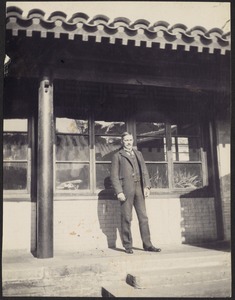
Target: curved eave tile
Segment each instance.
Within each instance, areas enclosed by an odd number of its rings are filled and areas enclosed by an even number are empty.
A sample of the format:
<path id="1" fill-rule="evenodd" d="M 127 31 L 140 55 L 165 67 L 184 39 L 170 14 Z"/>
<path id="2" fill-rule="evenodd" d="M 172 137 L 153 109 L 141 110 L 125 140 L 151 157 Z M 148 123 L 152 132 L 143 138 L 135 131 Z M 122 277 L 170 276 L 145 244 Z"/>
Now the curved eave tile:
<path id="1" fill-rule="evenodd" d="M 164 49 L 167 45 L 171 45 L 172 50 L 176 50 L 179 46 L 183 46 L 185 51 L 190 51 L 191 47 L 196 47 L 200 53 L 205 48 L 209 49 L 209 53 L 213 53 L 215 49 L 219 49 L 221 54 L 225 54 L 226 50 L 230 51 L 230 45 L 231 33 L 224 33 L 220 28 L 214 28 L 208 31 L 204 27 L 198 26 L 188 30 L 186 26 L 180 23 L 174 25 L 169 28 L 169 23 L 162 21 L 155 22 L 152 26 L 146 19 L 140 19 L 132 23 L 129 19 L 120 17 L 114 19 L 111 23 L 107 16 L 103 15 L 97 15 L 90 19 L 89 16 L 81 12 L 73 14 L 72 18 L 67 21 L 67 15 L 61 11 L 54 11 L 47 20 L 44 18 L 45 14 L 42 10 L 34 9 L 29 12 L 27 18 L 22 18 L 22 10 L 16 7 L 10 7 L 7 9 L 6 24 L 6 28 L 12 31 L 12 35 L 16 36 L 19 30 L 26 32 L 26 36 L 30 37 L 35 32 L 40 32 L 42 38 L 46 38 L 48 33 L 53 33 L 55 38 L 59 38 L 62 34 L 68 36 L 68 39 L 72 40 L 77 36 L 82 36 L 82 41 L 88 41 L 90 37 L 95 38 L 95 42 L 102 42 L 102 38 L 107 38 L 111 44 L 115 44 L 116 40 L 121 40 L 123 45 L 127 45 L 129 41 L 133 41 L 135 46 L 140 46 L 144 44 L 147 47 L 152 47 L 152 44 L 159 44 L 160 49 Z"/>
<path id="2" fill-rule="evenodd" d="M 128 27 L 130 25 L 131 21 L 127 18 L 122 17 L 118 17 L 114 19 L 115 20 L 108 25 L 111 27 L 118 28 L 120 26 L 124 27 Z"/>
<path id="3" fill-rule="evenodd" d="M 144 29 L 148 29 L 150 24 L 150 22 L 144 19 L 138 19 L 140 20 L 136 20 L 134 23 L 130 24 L 130 26 L 128 27 L 135 29 L 143 28 Z"/>
<path id="4" fill-rule="evenodd" d="M 33 9 L 31 10 L 30 10 L 27 16 L 27 18 L 36 18 L 43 19 L 45 15 L 45 12 L 39 9 Z"/>
<path id="5" fill-rule="evenodd" d="M 104 24 L 108 24 L 109 18 L 107 16 L 103 15 L 97 15 L 93 17 L 89 22 L 89 24 L 95 25 Z"/>
<path id="6" fill-rule="evenodd" d="M 70 23 L 74 23 L 83 22 L 83 23 L 88 22 L 86 21 L 90 18 L 89 17 L 87 14 L 80 12 L 73 14 L 71 18 L 67 21 Z"/>

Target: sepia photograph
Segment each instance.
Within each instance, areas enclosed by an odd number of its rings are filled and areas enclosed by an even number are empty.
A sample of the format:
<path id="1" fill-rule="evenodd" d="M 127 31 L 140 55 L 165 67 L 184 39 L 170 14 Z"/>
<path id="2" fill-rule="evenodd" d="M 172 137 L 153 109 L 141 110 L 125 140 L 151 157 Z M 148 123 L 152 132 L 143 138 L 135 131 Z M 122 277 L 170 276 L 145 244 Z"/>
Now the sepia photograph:
<path id="1" fill-rule="evenodd" d="M 44 297 L 107 298 L 111 297 L 154 298 L 232 298 L 231 243 L 231 6 L 231 2 L 160 1 L 5 1 L 4 6 L 3 52 L 2 171 L 2 297 Z"/>

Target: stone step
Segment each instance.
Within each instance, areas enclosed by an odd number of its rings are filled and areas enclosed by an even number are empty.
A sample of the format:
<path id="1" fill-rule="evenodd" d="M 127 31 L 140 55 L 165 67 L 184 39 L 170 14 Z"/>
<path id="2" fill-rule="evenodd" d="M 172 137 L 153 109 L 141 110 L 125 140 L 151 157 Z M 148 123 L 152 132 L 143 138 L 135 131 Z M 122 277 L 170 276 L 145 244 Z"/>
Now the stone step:
<path id="1" fill-rule="evenodd" d="M 113 276 L 119 276 L 119 279 L 125 280 L 125 277 L 128 273 L 148 270 L 149 271 L 175 269 L 180 269 L 186 266 L 190 268 L 197 267 L 204 267 L 221 266 L 230 264 L 230 253 L 216 253 L 209 256 L 205 255 L 205 254 L 194 257 L 185 255 L 184 257 L 180 256 L 176 256 L 172 257 L 171 255 L 153 254 L 151 253 L 148 257 L 143 260 L 141 257 L 136 257 L 133 255 L 128 255 L 122 256 L 120 260 L 113 259 L 105 260 L 104 259 L 92 261 L 74 261 L 73 264 L 59 265 L 48 264 L 48 266 L 37 265 L 35 261 L 33 266 L 28 265 L 17 266 L 17 268 L 10 267 L 10 268 L 5 267 L 2 271 L 2 279 L 3 283 L 30 280 L 41 280 L 44 278 L 55 278 L 72 276 L 76 276 L 78 274 L 85 274 L 91 272 L 95 274 L 100 274 L 109 272 L 116 275 L 110 275 Z"/>
<path id="2" fill-rule="evenodd" d="M 66 257 L 66 261 L 62 256 L 47 260 L 39 260 L 30 258 L 24 260 L 28 262 L 23 264 L 21 260 L 15 265 L 15 258 L 10 257 L 6 260 L 2 274 L 3 296 L 19 296 L 23 297 L 32 296 L 66 296 L 81 297 L 88 296 L 101 297 L 101 287 L 105 288 L 107 285 L 115 288 L 119 282 L 125 285 L 125 290 L 129 288 L 132 292 L 136 289 L 126 284 L 126 278 L 127 274 L 137 277 L 142 272 L 151 272 L 153 278 L 154 272 L 161 273 L 162 282 L 166 281 L 170 282 L 170 278 L 167 274 L 175 273 L 175 278 L 177 278 L 177 274 L 181 269 L 190 268 L 221 268 L 229 266 L 231 257 L 230 253 L 215 251 L 199 250 L 195 251 L 193 247 L 192 252 L 180 253 L 148 253 L 141 251 L 135 251 L 134 255 L 128 255 L 124 252 L 119 252 L 106 257 L 97 255 L 94 257 L 87 257 L 82 258 L 77 255 Z M 146 291 L 152 288 L 147 288 Z"/>
<path id="3" fill-rule="evenodd" d="M 39 297 L 52 296 L 56 297 L 63 296 L 77 297 L 90 296 L 101 297 L 101 286 L 103 283 L 102 278 L 103 277 L 93 273 L 85 274 L 74 276 L 66 276 L 55 278 L 45 278 L 38 280 L 27 280 L 23 281 L 13 282 L 4 283 L 2 288 L 3 296 L 8 297 L 8 296 L 13 297 L 19 296 L 22 297 L 34 297 L 38 296 Z"/>
<path id="4" fill-rule="evenodd" d="M 169 270 L 170 269 L 135 272 L 127 274 L 126 281 L 127 283 L 135 288 L 153 288 L 157 286 L 162 286 L 173 285 L 182 284 L 180 283 L 188 284 L 205 281 L 212 280 L 216 280 L 231 279 L 231 268 L 228 266 L 213 266 L 207 267 L 209 266 L 203 267 L 198 266 L 193 268 L 189 267 Z"/>
<path id="5" fill-rule="evenodd" d="M 128 257 L 123 257 L 123 259 L 117 263 L 115 262 L 114 264 L 110 263 L 110 267 L 113 271 L 115 270 L 124 276 L 128 273 L 133 272 L 143 272 L 146 270 L 150 271 L 161 270 L 178 270 L 186 267 L 190 268 L 205 267 L 230 266 L 231 260 L 231 254 L 223 252 L 219 253 L 210 253 L 210 255 L 205 255 L 205 253 L 199 254 L 197 256 L 193 256 L 185 254 L 184 256 L 171 255 L 155 254 L 150 254 L 148 259 L 141 260 L 141 259 L 136 260 L 132 254 L 132 256 L 128 255 Z"/>
<path id="6" fill-rule="evenodd" d="M 126 297 L 130 297 L 135 298 L 139 297 L 143 298 L 150 297 L 176 297 L 180 298 L 185 297 L 201 297 L 205 298 L 214 297 L 218 297 L 224 298 L 231 297 L 231 281 L 228 279 L 220 279 L 222 280 L 205 281 L 187 284 L 181 284 L 165 286 L 158 286 L 153 288 L 141 289 L 137 289 L 130 286 L 124 282 L 120 282 L 115 284 L 104 285 L 102 288 L 101 294 L 103 298 L 116 297 L 121 298 Z"/>

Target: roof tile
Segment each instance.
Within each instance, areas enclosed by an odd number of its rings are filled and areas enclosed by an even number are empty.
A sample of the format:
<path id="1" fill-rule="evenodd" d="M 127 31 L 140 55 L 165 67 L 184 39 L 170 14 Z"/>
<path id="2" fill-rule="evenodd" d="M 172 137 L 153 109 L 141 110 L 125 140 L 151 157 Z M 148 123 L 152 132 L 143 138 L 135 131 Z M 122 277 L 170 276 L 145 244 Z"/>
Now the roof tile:
<path id="1" fill-rule="evenodd" d="M 169 24 L 165 21 L 158 21 L 151 25 L 149 21 L 142 19 L 131 22 L 128 18 L 120 17 L 110 20 L 106 15 L 97 15 L 92 18 L 81 12 L 74 13 L 71 18 L 67 20 L 67 15 L 61 11 L 56 11 L 51 14 L 47 20 L 45 17 L 45 12 L 39 9 L 31 9 L 25 19 L 22 15 L 23 11 L 19 8 L 15 6 L 11 6 L 7 8 L 6 21 L 6 29 L 11 30 L 13 35 L 17 36 L 19 30 L 25 30 L 27 36 L 33 36 L 34 32 L 40 32 L 40 36 L 44 39 L 47 35 L 46 31 L 53 33 L 55 38 L 60 38 L 61 34 L 67 34 L 68 38 L 72 40 L 78 35 L 82 36 L 82 41 L 88 41 L 90 37 L 94 37 L 95 42 L 102 42 L 103 37 L 108 37 L 111 44 L 121 39 L 122 45 L 128 45 L 128 41 L 132 40 L 135 46 L 141 46 L 150 47 L 156 42 L 162 50 L 167 44 L 171 44 L 171 49 L 175 51 L 180 44 L 186 51 L 190 51 L 191 47 L 196 47 L 198 52 L 202 52 L 204 47 L 209 49 L 208 53 L 215 53 L 214 49 L 219 50 L 221 54 L 225 54 L 227 50 L 230 51 L 230 42 L 231 36 L 230 32 L 225 33 L 219 28 L 213 28 L 208 31 L 203 26 L 196 26 L 190 29 L 187 28 L 186 25 L 179 23 L 174 25 L 169 28 Z"/>

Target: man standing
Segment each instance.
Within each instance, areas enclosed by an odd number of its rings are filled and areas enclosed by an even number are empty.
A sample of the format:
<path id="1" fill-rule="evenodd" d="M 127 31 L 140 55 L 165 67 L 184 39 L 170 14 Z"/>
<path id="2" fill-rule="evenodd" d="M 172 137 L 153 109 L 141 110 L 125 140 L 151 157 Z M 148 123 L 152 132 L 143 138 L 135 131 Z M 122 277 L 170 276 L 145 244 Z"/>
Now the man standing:
<path id="1" fill-rule="evenodd" d="M 151 187 L 148 172 L 141 152 L 133 149 L 133 135 L 125 131 L 122 135 L 122 143 L 123 147 L 113 156 L 111 172 L 111 181 L 118 198 L 121 204 L 121 216 L 122 238 L 123 245 L 127 254 L 133 254 L 132 245 L 131 225 L 132 217 L 132 209 L 134 205 L 137 214 L 144 251 L 161 252 L 161 248 L 155 248 L 152 244 L 150 238 L 150 233 L 145 203 L 145 197 L 149 196 Z"/>

